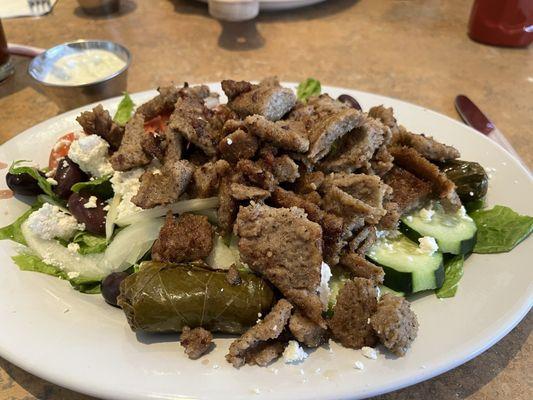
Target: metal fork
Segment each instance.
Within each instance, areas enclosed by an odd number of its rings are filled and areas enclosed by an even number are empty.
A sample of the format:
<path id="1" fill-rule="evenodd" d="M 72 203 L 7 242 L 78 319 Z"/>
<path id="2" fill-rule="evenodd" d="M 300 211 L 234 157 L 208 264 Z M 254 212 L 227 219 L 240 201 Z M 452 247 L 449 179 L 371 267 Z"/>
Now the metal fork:
<path id="1" fill-rule="evenodd" d="M 52 6 L 51 4 L 51 0 L 27 0 L 30 8 L 30 11 L 34 14 L 43 15 L 51 11 Z"/>

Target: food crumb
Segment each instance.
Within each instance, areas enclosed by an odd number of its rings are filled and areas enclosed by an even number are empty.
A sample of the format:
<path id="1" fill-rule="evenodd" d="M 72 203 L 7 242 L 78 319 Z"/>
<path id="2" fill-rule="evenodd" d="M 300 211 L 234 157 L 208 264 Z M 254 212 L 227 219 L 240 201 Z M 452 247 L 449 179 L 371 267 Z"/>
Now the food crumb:
<path id="1" fill-rule="evenodd" d="M 71 310 L 68 308 L 67 308 L 63 310 L 63 313 L 67 313 Z"/>
<path id="2" fill-rule="evenodd" d="M 353 367 L 356 369 L 360 370 L 364 370 L 364 365 L 361 361 L 357 361 L 355 362 Z"/>
<path id="3" fill-rule="evenodd" d="M 214 364 L 212 368 L 214 369 L 218 369 L 219 367 L 219 365 L 218 364 Z"/>
<path id="4" fill-rule="evenodd" d="M 361 350 L 363 355 L 367 358 L 369 359 L 373 359 L 373 360 L 377 359 L 377 351 L 373 348 L 367 346 L 363 346 Z"/>
<path id="5" fill-rule="evenodd" d="M 259 388 L 254 388 L 253 390 L 254 394 L 255 394 L 259 395 L 261 392 Z"/>
<path id="6" fill-rule="evenodd" d="M 271 368 L 271 371 L 276 375 L 278 374 L 279 370 L 280 369 L 275 368 Z"/>
<path id="7" fill-rule="evenodd" d="M 305 375 L 305 371 L 302 369 L 299 370 L 299 371 L 301 375 Z"/>

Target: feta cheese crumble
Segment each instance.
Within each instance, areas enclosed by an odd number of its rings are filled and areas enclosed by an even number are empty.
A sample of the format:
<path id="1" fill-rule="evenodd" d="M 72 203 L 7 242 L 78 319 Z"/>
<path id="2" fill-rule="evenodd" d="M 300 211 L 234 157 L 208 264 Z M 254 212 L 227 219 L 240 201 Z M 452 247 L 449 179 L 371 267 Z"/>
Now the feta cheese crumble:
<path id="1" fill-rule="evenodd" d="M 319 296 L 322 303 L 326 306 L 328 305 L 328 302 L 331 292 L 329 285 L 329 281 L 332 276 L 331 269 L 327 263 L 322 262 L 321 267 L 321 280 L 320 285 L 318 289 Z"/>
<path id="2" fill-rule="evenodd" d="M 129 171 L 122 172 L 116 171 L 110 180 L 115 194 L 121 196 L 121 201 L 117 208 L 117 219 L 134 213 L 143 210 L 134 204 L 131 200 L 138 192 L 140 185 L 140 177 L 144 172 L 144 168 L 136 168 Z"/>
<path id="3" fill-rule="evenodd" d="M 431 221 L 432 218 L 435 213 L 436 212 L 432 209 L 430 209 L 422 208 L 419 212 L 420 217 L 425 221 Z"/>
<path id="4" fill-rule="evenodd" d="M 353 367 L 356 369 L 360 370 L 364 370 L 364 365 L 361 361 L 357 361 L 355 362 Z"/>
<path id="5" fill-rule="evenodd" d="M 418 239 L 419 244 L 419 248 L 421 252 L 426 253 L 430 255 L 434 254 L 438 249 L 438 245 L 433 237 L 425 236 Z"/>
<path id="6" fill-rule="evenodd" d="M 302 361 L 308 357 L 308 355 L 302 348 L 296 340 L 290 340 L 288 344 L 283 353 L 283 358 L 285 363 L 289 364 L 290 363 L 294 363 Z"/>
<path id="7" fill-rule="evenodd" d="M 364 356 L 369 359 L 373 359 L 373 360 L 377 359 L 377 351 L 373 348 L 367 346 L 363 346 L 361 350 L 363 355 Z"/>
<path id="8" fill-rule="evenodd" d="M 80 248 L 79 244 L 77 243 L 69 243 L 67 246 L 67 248 L 70 252 L 75 253 L 77 253 Z"/>
<path id="9" fill-rule="evenodd" d="M 91 174 L 92 176 L 97 177 L 113 173 L 113 169 L 108 159 L 108 152 L 109 144 L 102 138 L 96 135 L 88 135 L 72 142 L 68 153 L 68 157 L 77 164 L 83 171 Z"/>
<path id="10" fill-rule="evenodd" d="M 92 208 L 96 208 L 97 206 L 97 197 L 95 196 L 90 196 L 88 201 L 84 204 L 84 208 L 88 208 L 86 209 Z"/>
<path id="11" fill-rule="evenodd" d="M 42 207 L 30 214 L 26 223 L 31 231 L 43 239 L 48 240 L 55 238 L 59 238 L 67 240 L 71 238 L 77 230 L 84 230 L 85 228 L 84 224 L 78 224 L 77 220 L 72 216 L 64 212 L 57 206 L 45 203 Z"/>
<path id="12" fill-rule="evenodd" d="M 51 177 L 49 177 L 45 180 L 53 186 L 57 185 L 59 183 L 56 180 Z"/>

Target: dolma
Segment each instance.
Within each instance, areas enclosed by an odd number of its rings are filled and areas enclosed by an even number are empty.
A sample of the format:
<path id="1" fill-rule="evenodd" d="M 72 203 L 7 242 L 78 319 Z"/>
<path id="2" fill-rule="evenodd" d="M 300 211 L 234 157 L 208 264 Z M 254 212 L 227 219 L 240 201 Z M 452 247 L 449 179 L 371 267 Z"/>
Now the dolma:
<path id="1" fill-rule="evenodd" d="M 150 332 L 181 332 L 186 325 L 191 328 L 202 327 L 212 332 L 235 334 L 241 334 L 256 323 L 259 314 L 267 315 L 275 300 L 274 292 L 265 280 L 251 273 L 241 272 L 242 284 L 233 286 L 228 283 L 225 271 L 215 271 L 199 267 L 193 264 L 173 264 L 149 261 L 142 264 L 139 271 L 129 276 L 121 283 L 118 304 L 123 309 L 132 330 Z"/>

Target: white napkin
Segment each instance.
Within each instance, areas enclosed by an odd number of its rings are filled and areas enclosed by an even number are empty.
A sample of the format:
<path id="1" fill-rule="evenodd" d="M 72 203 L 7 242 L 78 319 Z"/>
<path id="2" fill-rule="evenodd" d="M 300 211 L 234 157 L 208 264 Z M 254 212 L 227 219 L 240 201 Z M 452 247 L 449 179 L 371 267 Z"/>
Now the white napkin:
<path id="1" fill-rule="evenodd" d="M 27 0 L 0 0 L 0 18 L 13 18 L 17 17 L 38 16 L 46 15 L 50 11 L 45 11 L 41 6 L 30 8 Z M 50 0 L 50 5 L 52 6 L 50 10 L 51 11 L 57 2 L 59 0 Z"/>

